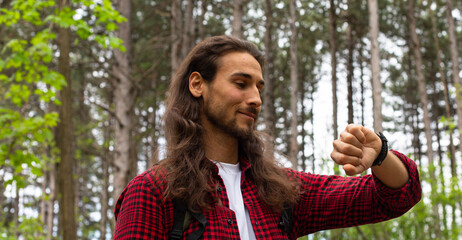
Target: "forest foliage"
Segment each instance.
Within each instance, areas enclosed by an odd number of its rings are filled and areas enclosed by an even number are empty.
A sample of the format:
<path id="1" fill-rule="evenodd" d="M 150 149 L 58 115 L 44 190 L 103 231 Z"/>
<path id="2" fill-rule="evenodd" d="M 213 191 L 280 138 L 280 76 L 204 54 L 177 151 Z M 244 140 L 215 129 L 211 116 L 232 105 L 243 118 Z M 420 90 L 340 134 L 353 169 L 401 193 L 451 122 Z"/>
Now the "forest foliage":
<path id="1" fill-rule="evenodd" d="M 372 59 L 369 6 L 375 1 L 329 0 L 244 0 L 222 1 L 198 0 L 114 0 L 0 0 L 0 239 L 111 239 L 114 226 L 113 208 L 119 192 L 135 174 L 142 172 L 163 157 L 164 145 L 162 115 L 165 108 L 166 89 L 173 73 L 192 46 L 208 36 L 227 34 L 250 40 L 259 46 L 267 58 L 264 74 L 266 85 L 262 94 L 264 105 L 257 129 L 272 134 L 283 165 L 319 174 L 342 174 L 328 157 L 330 142 L 347 123 L 354 122 L 373 128 L 373 122 L 379 119 L 392 147 L 408 155 L 418 163 L 425 196 L 413 209 L 402 217 L 381 223 L 344 229 L 328 230 L 307 236 L 302 239 L 459 239 L 462 235 L 462 193 L 461 189 L 462 159 L 462 103 L 460 86 L 462 42 L 462 2 L 447 0 L 394 0 L 378 1 L 379 78 L 383 100 L 380 117 L 373 108 Z M 61 210 L 71 208 L 73 222 L 68 220 Z M 66 150 L 62 145 L 64 135 L 70 144 Z M 64 114 L 70 114 L 69 120 L 63 121 Z M 63 174 L 62 169 L 68 169 L 72 174 Z M 72 154 L 63 159 L 67 150 Z M 70 180 L 72 186 L 62 184 Z"/>

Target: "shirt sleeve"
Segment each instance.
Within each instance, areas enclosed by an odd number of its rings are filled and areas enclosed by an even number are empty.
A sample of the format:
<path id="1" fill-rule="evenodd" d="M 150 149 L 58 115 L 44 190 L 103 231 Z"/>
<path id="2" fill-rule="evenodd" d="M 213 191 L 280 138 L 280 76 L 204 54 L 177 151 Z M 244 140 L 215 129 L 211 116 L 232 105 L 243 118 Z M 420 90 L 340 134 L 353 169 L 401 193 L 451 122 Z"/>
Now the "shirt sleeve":
<path id="1" fill-rule="evenodd" d="M 133 239 L 167 239 L 167 235 L 162 223 L 163 216 L 163 212 L 161 207 L 162 195 L 161 191 L 157 188 L 153 187 L 153 182 L 144 175 L 139 175 L 132 180 L 124 190 L 118 200 L 116 205 L 115 212 L 116 223 L 114 236 L 114 240 Z"/>
<path id="2" fill-rule="evenodd" d="M 398 189 L 393 189 L 388 187 L 372 174 L 359 177 L 347 177 L 319 175 L 301 172 L 295 172 L 295 174 L 301 181 L 301 188 L 302 192 L 300 200 L 294 209 L 294 228 L 296 236 L 303 236 L 318 231 L 328 229 L 348 227 L 371 223 L 379 222 L 400 216 L 413 207 L 421 198 L 421 186 L 416 164 L 404 155 L 398 152 L 393 151 L 405 165 L 409 173 L 409 181 L 402 187 Z"/>

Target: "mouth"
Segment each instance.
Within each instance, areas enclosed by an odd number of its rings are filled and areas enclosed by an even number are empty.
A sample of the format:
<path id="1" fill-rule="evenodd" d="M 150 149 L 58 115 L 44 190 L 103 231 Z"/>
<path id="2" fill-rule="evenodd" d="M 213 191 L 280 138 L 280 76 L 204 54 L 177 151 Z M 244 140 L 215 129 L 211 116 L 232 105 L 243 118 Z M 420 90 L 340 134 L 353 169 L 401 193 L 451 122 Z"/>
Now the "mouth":
<path id="1" fill-rule="evenodd" d="M 255 114 L 246 112 L 239 112 L 239 113 L 244 115 L 248 117 L 254 119 L 252 120 L 256 120 L 257 116 Z"/>
<path id="2" fill-rule="evenodd" d="M 248 117 L 249 118 L 253 119 L 255 121 L 257 119 L 258 115 L 258 110 L 254 108 L 248 108 L 246 109 L 245 109 L 238 111 L 239 113 L 244 115 Z"/>

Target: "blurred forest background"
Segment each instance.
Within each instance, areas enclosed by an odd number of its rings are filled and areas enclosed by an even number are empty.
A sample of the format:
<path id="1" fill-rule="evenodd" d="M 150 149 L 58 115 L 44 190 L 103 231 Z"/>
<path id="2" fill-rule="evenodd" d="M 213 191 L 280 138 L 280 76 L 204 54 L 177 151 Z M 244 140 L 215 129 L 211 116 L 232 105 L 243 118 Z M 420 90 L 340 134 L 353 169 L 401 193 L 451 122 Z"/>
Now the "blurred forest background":
<path id="1" fill-rule="evenodd" d="M 460 239 L 462 235 L 462 181 L 462 103 L 460 86 L 462 41 L 462 1 L 456 0 L 232 0 L 132 0 L 0 0 L 0 239 L 111 239 L 114 226 L 113 208 L 116 199 L 129 180 L 161 158 L 164 144 L 162 121 L 167 86 L 173 73 L 192 46 L 208 36 L 226 34 L 241 37 L 256 43 L 268 58 L 264 71 L 266 85 L 263 94 L 264 105 L 258 129 L 273 134 L 283 164 L 301 170 L 322 174 L 345 174 L 329 160 L 324 142 L 330 144 L 347 123 L 356 122 L 387 133 L 392 147 L 408 154 L 419 166 L 424 189 L 424 199 L 403 217 L 378 224 L 320 232 L 304 237 L 308 239 Z M 325 127 L 323 135 L 316 133 Z"/>

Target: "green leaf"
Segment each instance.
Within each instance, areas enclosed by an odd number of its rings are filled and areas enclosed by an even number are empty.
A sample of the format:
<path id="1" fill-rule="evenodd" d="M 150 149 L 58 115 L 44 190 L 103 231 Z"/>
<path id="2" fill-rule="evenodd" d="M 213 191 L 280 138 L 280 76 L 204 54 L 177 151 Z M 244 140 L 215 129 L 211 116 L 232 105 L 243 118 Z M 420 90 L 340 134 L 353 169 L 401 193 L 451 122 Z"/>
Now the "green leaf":
<path id="1" fill-rule="evenodd" d="M 120 38 L 116 37 L 112 37 L 112 36 L 108 38 L 109 41 L 112 48 L 118 49 L 123 52 L 127 51 L 126 50 L 124 46 L 123 47 L 123 42 Z"/>
<path id="2" fill-rule="evenodd" d="M 13 84 L 10 87 L 10 88 L 5 95 L 6 100 L 7 99 L 11 99 L 11 100 L 14 104 L 18 106 L 22 106 L 23 102 L 27 101 L 28 97 L 29 99 L 30 92 L 29 88 L 25 85 Z"/>
<path id="3" fill-rule="evenodd" d="M 43 172 L 41 168 L 33 167 L 31 169 L 31 173 L 36 176 L 39 177 L 43 175 Z"/>
<path id="4" fill-rule="evenodd" d="M 109 22 L 106 26 L 106 30 L 110 32 L 111 32 L 117 29 L 118 28 L 116 24 L 112 22 Z"/>

